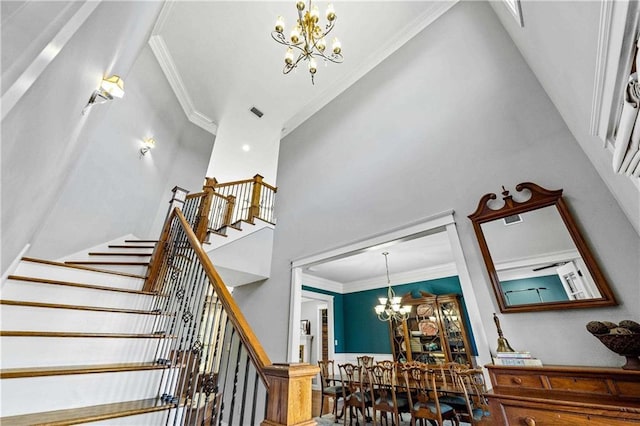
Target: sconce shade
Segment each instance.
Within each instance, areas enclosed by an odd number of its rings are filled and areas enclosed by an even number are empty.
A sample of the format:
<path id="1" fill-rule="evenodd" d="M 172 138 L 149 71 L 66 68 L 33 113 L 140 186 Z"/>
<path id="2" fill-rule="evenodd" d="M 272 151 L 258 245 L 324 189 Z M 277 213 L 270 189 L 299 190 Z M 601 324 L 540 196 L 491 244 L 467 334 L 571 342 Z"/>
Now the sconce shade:
<path id="1" fill-rule="evenodd" d="M 143 139 L 143 145 L 144 145 L 140 150 L 141 157 L 145 155 L 148 151 L 154 147 L 156 142 L 154 138 L 150 137 L 148 137 Z"/>
<path id="2" fill-rule="evenodd" d="M 102 90 L 108 93 L 113 97 L 122 98 L 124 95 L 124 81 L 120 77 L 116 75 L 111 76 L 102 80 L 101 87 Z"/>

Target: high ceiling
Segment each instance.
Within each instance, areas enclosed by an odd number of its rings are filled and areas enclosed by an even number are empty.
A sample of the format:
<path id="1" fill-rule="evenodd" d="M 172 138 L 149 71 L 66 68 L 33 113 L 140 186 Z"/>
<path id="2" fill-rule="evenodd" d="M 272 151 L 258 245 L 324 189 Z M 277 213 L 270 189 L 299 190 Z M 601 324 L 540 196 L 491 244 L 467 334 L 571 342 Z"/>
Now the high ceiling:
<path id="1" fill-rule="evenodd" d="M 456 1 L 399 1 L 339 2 L 335 4 L 337 16 L 336 25 L 331 35 L 339 38 L 342 44 L 344 59 L 342 64 L 320 64 L 312 86 L 306 63 L 286 76 L 282 72 L 286 48 L 273 40 L 271 35 L 277 16 L 283 16 L 285 20 L 285 34 L 289 34 L 292 24 L 297 17 L 295 1 L 171 1 L 167 2 L 154 29 L 150 44 L 190 120 L 214 132 L 220 123 L 231 119 L 238 126 L 258 126 L 254 116 L 248 112 L 253 105 L 265 113 L 258 128 L 263 132 L 265 127 L 283 130 L 283 136 L 296 127 L 451 7 Z M 321 24 L 325 24 L 324 13 L 328 2 L 316 2 L 321 12 Z"/>

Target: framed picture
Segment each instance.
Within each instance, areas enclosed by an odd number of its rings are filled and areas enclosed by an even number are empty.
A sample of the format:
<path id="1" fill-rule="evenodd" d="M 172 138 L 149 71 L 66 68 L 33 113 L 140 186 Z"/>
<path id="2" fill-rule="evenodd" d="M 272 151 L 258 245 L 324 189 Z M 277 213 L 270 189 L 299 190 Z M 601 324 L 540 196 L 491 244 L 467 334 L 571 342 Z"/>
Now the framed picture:
<path id="1" fill-rule="evenodd" d="M 310 321 L 308 320 L 302 320 L 301 322 L 300 331 L 302 335 L 309 335 L 310 333 Z"/>

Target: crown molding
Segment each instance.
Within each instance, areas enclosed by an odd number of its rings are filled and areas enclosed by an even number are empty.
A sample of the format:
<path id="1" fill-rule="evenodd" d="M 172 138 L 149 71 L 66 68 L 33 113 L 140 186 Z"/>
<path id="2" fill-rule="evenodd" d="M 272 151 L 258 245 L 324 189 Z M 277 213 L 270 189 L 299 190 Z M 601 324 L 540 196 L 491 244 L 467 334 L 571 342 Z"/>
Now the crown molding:
<path id="1" fill-rule="evenodd" d="M 392 287 L 403 284 L 407 284 L 424 281 L 454 276 L 458 274 L 455 262 L 451 263 L 399 273 L 393 273 Z M 355 281 L 342 284 L 344 289 L 343 293 L 351 293 L 381 288 L 386 288 L 388 284 L 386 277 L 379 277 L 379 278 Z"/>
<path id="2" fill-rule="evenodd" d="M 188 93 L 181 76 L 170 53 L 166 44 L 161 35 L 155 34 L 149 38 L 149 44 L 162 70 L 177 98 L 187 118 L 194 124 L 214 135 L 217 133 L 217 124 L 210 118 L 204 114 L 196 110 L 192 100 Z M 162 16 L 166 9 L 164 7 L 156 24 L 157 27 L 161 27 L 160 22 L 166 20 L 166 15 Z"/>
<path id="3" fill-rule="evenodd" d="M 302 272 L 302 285 L 324 290 L 331 291 L 335 293 L 342 294 L 344 293 L 343 285 L 341 283 L 323 278 L 314 276 Z"/>
<path id="4" fill-rule="evenodd" d="M 391 54 L 394 52 L 460 1 L 457 0 L 434 2 L 432 6 L 402 28 L 398 29 L 396 36 L 383 45 L 369 56 L 360 67 L 334 83 L 322 93 L 309 102 L 297 113 L 286 121 L 283 125 L 282 139 L 319 110 L 369 72 Z"/>

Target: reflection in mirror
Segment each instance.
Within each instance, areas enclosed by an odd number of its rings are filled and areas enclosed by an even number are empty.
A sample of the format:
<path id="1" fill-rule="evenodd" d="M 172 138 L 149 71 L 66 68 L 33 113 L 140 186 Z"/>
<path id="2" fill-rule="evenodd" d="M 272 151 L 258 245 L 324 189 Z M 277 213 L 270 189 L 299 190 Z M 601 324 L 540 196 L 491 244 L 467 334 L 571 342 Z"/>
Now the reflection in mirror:
<path id="1" fill-rule="evenodd" d="M 561 218 L 555 206 L 549 206 L 540 209 L 487 222 L 481 225 L 497 274 L 501 290 L 504 295 L 507 306 L 538 303 L 600 298 L 601 295 Z"/>
<path id="2" fill-rule="evenodd" d="M 504 206 L 495 210 L 488 206 L 496 197 L 495 193 L 482 196 L 476 212 L 470 215 L 501 312 L 517 312 L 539 310 L 615 305 L 616 301 L 605 279 L 587 246 L 562 198 L 562 190 L 550 191 L 532 183 L 522 183 L 516 186 L 517 191 L 524 191 L 523 196 L 529 195 L 529 199 L 522 202 L 516 201 L 503 186 Z"/>

